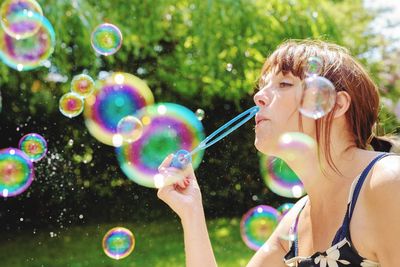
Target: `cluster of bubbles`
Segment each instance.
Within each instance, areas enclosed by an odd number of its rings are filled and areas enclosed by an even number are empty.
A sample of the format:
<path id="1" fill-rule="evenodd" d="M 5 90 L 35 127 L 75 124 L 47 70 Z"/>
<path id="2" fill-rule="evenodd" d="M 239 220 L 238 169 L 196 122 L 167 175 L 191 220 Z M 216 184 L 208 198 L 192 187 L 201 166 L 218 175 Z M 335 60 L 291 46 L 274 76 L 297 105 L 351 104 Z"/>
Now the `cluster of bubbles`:
<path id="1" fill-rule="evenodd" d="M 85 123 L 89 132 L 98 140 L 105 144 L 116 147 L 116 153 L 121 169 L 129 179 L 143 186 L 154 188 L 169 184 L 181 178 L 178 174 L 169 170 L 160 176 L 158 172 L 158 167 L 167 155 L 180 149 L 193 150 L 204 138 L 204 130 L 200 121 L 204 116 L 204 111 L 198 111 L 197 115 L 185 107 L 177 104 L 169 103 L 162 103 L 154 104 L 154 98 L 152 92 L 144 81 L 130 73 L 116 72 L 97 81 L 94 93 L 86 99 L 84 111 Z M 197 153 L 194 157 L 193 164 L 195 168 L 199 166 L 203 153 Z"/>
<path id="2" fill-rule="evenodd" d="M 93 92 L 95 87 L 95 83 L 93 79 L 89 75 L 85 74 L 81 74 L 73 77 L 71 84 L 70 92 L 67 93 L 62 96 L 59 101 L 59 109 L 62 114 L 68 118 L 72 118 L 77 116 L 82 113 L 84 106 L 84 99 L 90 96 Z"/>
<path id="3" fill-rule="evenodd" d="M 114 137 L 118 134 L 117 130 L 119 122 L 124 118 L 128 116 L 134 116 L 137 111 L 146 106 L 154 104 L 154 98 L 151 91 L 145 82 L 132 74 L 121 72 L 116 72 L 107 76 L 103 79 L 98 80 L 94 93 L 86 99 L 84 113 L 85 123 L 91 135 L 104 144 L 117 147 L 123 144 L 120 136 Z M 121 122 L 121 128 L 124 122 Z"/>
<path id="4" fill-rule="evenodd" d="M 249 248 L 257 251 L 265 242 L 275 229 L 278 224 L 287 213 L 294 205 L 291 203 L 285 203 L 280 206 L 276 209 L 270 206 L 266 205 L 259 205 L 252 208 L 243 215 L 240 224 L 240 231 L 242 239 Z"/>
<path id="5" fill-rule="evenodd" d="M 130 144 L 124 145 L 116 149 L 118 161 L 124 173 L 132 180 L 139 184 L 147 187 L 156 188 L 173 183 L 182 178 L 177 170 L 169 169 L 160 176 L 157 170 L 163 159 L 169 154 L 181 149 L 190 151 L 197 147 L 204 138 L 204 133 L 203 126 L 192 111 L 183 106 L 172 103 L 158 103 L 141 109 L 136 114 L 137 118 L 142 121 L 144 125 L 142 135 L 137 141 Z M 200 152 L 193 155 L 192 163 L 194 168 L 198 168 L 204 153 Z"/>
<path id="6" fill-rule="evenodd" d="M 134 249 L 135 245 L 135 239 L 133 233 L 129 229 L 122 227 L 116 227 L 111 229 L 107 232 L 103 238 L 102 243 L 103 250 L 107 256 L 113 259 L 119 260 L 125 258 L 131 254 Z"/>
<path id="7" fill-rule="evenodd" d="M 322 60 L 318 57 L 310 57 L 304 69 L 304 72 L 307 77 L 304 80 L 301 93 L 299 97 L 299 111 L 305 116 L 316 120 L 323 117 L 331 111 L 335 104 L 336 98 L 336 93 L 334 85 L 329 80 L 324 77 L 320 76 L 322 73 L 324 64 Z"/>
<path id="8" fill-rule="evenodd" d="M 122 44 L 123 39 L 122 34 L 118 27 L 112 24 L 108 23 L 104 23 L 97 26 L 94 30 L 91 35 L 91 44 L 93 48 L 97 53 L 102 55 L 107 56 L 111 55 L 117 52 L 120 48 Z"/>
<path id="9" fill-rule="evenodd" d="M 34 169 L 33 162 L 36 162 L 42 159 L 45 155 L 47 151 L 47 141 L 40 135 L 33 132 L 22 137 L 19 142 L 19 149 L 15 148 L 0 149 L 0 196 L 5 197 L 9 197 L 18 195 L 25 191 L 31 184 L 34 178 Z"/>
<path id="10" fill-rule="evenodd" d="M 19 71 L 31 70 L 44 65 L 47 60 L 54 51 L 55 41 L 55 34 L 53 26 L 43 14 L 42 7 L 34 0 L 7 0 L 2 3 L 0 10 L 1 23 L 0 34 L 0 58 L 6 65 Z"/>

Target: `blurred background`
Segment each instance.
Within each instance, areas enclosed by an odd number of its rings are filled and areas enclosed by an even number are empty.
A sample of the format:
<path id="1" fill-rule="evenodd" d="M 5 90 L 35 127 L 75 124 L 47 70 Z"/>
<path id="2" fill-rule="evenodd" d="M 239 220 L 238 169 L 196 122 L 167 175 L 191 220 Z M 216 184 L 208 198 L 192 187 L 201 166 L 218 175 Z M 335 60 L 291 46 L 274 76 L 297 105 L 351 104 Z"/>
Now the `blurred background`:
<path id="1" fill-rule="evenodd" d="M 11 267 L 30 266 L 40 267 L 127 266 L 184 266 L 184 253 L 182 231 L 179 220 L 168 207 L 157 198 L 155 189 L 142 186 L 129 179 L 121 169 L 114 148 L 99 141 L 88 131 L 83 114 L 69 119 L 59 111 L 59 98 L 70 90 L 72 77 L 84 73 L 98 80 L 112 72 L 130 73 L 145 81 L 153 94 L 155 103 L 171 102 L 181 105 L 195 113 L 199 108 L 205 113 L 200 119 L 205 136 L 239 113 L 254 105 L 252 97 L 264 60 L 279 44 L 288 39 L 316 38 L 334 42 L 347 47 L 366 67 L 379 86 L 382 99 L 378 133 L 383 134 L 400 134 L 400 66 L 399 26 L 400 9 L 396 1 L 384 1 L 306 0 L 152 0 L 148 1 L 130 0 L 68 0 L 38 0 L 44 15 L 52 25 L 55 35 L 54 51 L 41 67 L 20 71 L 0 62 L 0 89 L 2 101 L 0 116 L 0 148 L 17 147 L 22 136 L 29 133 L 40 133 L 48 142 L 48 151 L 44 159 L 34 164 L 35 179 L 26 191 L 14 197 L 1 197 L 0 202 L 1 266 Z M 246 246 L 240 234 L 240 220 L 247 211 L 259 205 L 267 205 L 276 208 L 285 203 L 293 203 L 297 200 L 272 191 L 266 184 L 265 158 L 261 158 L 254 147 L 254 124 L 252 120 L 223 140 L 204 152 L 196 172 L 202 190 L 208 225 L 219 266 L 244 266 L 255 251 Z M 118 261 L 109 257 L 103 252 L 102 239 L 108 230 L 116 226 L 127 227 L 135 235 L 136 245 L 131 255 Z M 91 35 L 96 26 L 105 22 L 112 23 L 120 29 L 123 39 L 121 47 L 115 54 L 108 56 L 98 55 L 91 46 Z"/>

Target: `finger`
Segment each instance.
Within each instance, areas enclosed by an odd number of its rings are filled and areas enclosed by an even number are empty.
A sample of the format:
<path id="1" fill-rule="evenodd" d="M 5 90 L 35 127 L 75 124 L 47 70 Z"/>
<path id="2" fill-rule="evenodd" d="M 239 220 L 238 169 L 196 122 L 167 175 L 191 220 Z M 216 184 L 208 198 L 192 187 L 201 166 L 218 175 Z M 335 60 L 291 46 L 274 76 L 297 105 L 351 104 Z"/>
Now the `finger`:
<path id="1" fill-rule="evenodd" d="M 196 180 L 196 178 L 193 167 L 191 163 L 189 163 L 184 170 L 185 176 L 187 178 L 194 180 Z"/>
<path id="2" fill-rule="evenodd" d="M 170 165 L 174 155 L 172 154 L 171 154 L 167 156 L 163 161 L 158 168 L 159 172 L 161 168 L 166 168 L 170 166 L 168 165 Z"/>
<path id="3" fill-rule="evenodd" d="M 184 181 L 186 178 L 181 180 L 180 180 L 175 183 L 176 184 L 180 186 L 181 188 L 185 188 L 186 187 Z"/>
<path id="4" fill-rule="evenodd" d="M 167 200 L 169 195 L 171 195 L 171 192 L 176 190 L 176 188 L 174 186 L 170 185 L 166 186 L 165 186 L 158 189 L 157 193 L 157 197 L 162 200 L 164 201 Z"/>

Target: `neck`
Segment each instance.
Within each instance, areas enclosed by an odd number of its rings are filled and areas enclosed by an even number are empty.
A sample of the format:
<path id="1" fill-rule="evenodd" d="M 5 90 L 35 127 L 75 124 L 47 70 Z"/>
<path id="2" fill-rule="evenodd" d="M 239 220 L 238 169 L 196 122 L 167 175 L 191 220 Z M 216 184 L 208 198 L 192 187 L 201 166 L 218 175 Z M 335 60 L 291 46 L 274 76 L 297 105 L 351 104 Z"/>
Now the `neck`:
<path id="1" fill-rule="evenodd" d="M 317 149 L 308 151 L 305 154 L 303 150 L 300 156 L 287 158 L 281 157 L 297 175 L 301 180 L 311 202 L 317 211 L 319 206 L 322 209 L 328 205 L 338 205 L 347 201 L 347 196 L 349 192 L 351 184 L 361 171 L 362 164 L 353 165 L 360 160 L 361 154 L 363 150 L 353 147 L 348 143 L 340 142 L 331 146 L 331 150 L 332 162 L 334 162 L 337 170 L 328 164 L 328 159 L 322 150 L 319 158 Z M 341 203 L 334 203 L 338 201 Z"/>

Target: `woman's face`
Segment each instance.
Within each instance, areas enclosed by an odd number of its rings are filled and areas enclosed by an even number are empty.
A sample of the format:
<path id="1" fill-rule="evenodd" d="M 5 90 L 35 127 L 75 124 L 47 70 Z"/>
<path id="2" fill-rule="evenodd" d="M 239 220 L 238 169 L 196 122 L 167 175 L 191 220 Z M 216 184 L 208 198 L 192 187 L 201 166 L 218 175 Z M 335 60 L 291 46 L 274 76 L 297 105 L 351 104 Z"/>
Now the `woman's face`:
<path id="1" fill-rule="evenodd" d="M 299 126 L 299 120 L 298 101 L 302 88 L 302 81 L 297 77 L 290 73 L 284 75 L 282 72 L 278 73 L 272 71 L 265 74 L 260 85 L 260 90 L 254 95 L 254 102 L 260 109 L 256 115 L 255 138 L 255 146 L 261 153 L 279 157 L 279 151 L 277 148 L 279 137 L 286 132 L 296 132 L 300 131 Z M 302 116 L 303 132 L 313 137 L 315 136 L 315 125 L 314 120 Z"/>

